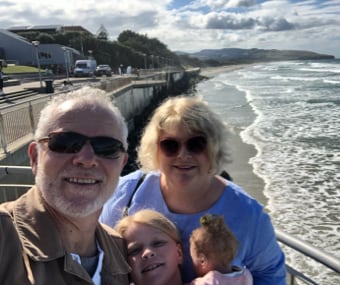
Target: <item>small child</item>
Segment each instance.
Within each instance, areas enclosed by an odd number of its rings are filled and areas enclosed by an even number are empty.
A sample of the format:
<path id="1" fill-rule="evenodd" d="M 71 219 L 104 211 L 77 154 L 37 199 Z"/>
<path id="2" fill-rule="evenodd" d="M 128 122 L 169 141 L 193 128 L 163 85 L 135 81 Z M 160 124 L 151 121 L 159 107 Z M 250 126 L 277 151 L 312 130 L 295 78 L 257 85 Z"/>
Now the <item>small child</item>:
<path id="1" fill-rule="evenodd" d="M 212 215 L 209 214 L 204 216 L 200 220 L 201 226 L 193 231 L 190 237 L 190 252 L 196 273 L 199 277 L 193 280 L 189 285 L 205 285 L 212 284 L 235 285 L 252 285 L 253 283 L 252 276 L 248 269 L 232 266 L 231 263 L 236 254 L 238 242 L 233 234 L 226 225 L 222 216 Z"/>
<path id="2" fill-rule="evenodd" d="M 183 261 L 183 256 L 181 243 L 179 234 L 175 225 L 163 215 L 153 210 L 144 209 L 137 212 L 132 215 L 122 218 L 118 223 L 115 228 L 118 232 L 125 240 L 127 244 L 128 262 L 132 269 L 131 276 L 133 284 L 140 285 L 182 285 L 181 274 L 180 267 Z"/>

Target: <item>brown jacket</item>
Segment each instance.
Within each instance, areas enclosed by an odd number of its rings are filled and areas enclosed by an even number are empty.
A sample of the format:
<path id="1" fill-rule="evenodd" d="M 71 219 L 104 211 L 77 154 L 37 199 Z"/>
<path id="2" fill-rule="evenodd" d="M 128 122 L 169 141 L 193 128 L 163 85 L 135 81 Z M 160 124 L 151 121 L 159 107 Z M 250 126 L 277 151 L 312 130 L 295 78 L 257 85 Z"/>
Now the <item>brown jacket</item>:
<path id="1" fill-rule="evenodd" d="M 3 203 L 0 207 L 0 285 L 23 285 L 28 284 L 47 285 L 68 285 L 93 284 L 91 278 L 83 267 L 73 260 L 70 254 L 65 252 L 62 242 L 53 220 L 49 213 L 45 208 L 42 202 L 37 188 L 34 187 L 15 201 Z M 126 261 L 126 250 L 122 239 L 117 236 L 114 230 L 98 223 L 96 230 L 96 237 L 98 242 L 104 253 L 103 265 L 101 275 L 101 281 L 103 285 L 128 285 L 128 274 L 130 269 Z"/>

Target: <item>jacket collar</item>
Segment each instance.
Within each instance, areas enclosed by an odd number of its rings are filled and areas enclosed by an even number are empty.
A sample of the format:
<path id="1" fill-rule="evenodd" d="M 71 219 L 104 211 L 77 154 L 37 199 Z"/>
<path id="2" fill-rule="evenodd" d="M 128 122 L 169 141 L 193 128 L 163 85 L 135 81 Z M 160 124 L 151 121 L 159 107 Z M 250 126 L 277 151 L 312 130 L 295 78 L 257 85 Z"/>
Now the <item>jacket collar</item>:
<path id="1" fill-rule="evenodd" d="M 40 261 L 46 261 L 56 259 L 65 255 L 65 251 L 55 223 L 43 203 L 40 192 L 37 187 L 33 187 L 18 199 L 15 207 L 13 211 L 13 216 L 24 250 L 33 260 Z"/>
<path id="2" fill-rule="evenodd" d="M 25 253 L 32 259 L 36 261 L 50 261 L 61 257 L 68 256 L 66 253 L 56 225 L 49 212 L 45 207 L 39 189 L 34 186 L 17 200 L 13 212 L 13 216 Z M 96 238 L 100 246 L 104 252 L 103 270 L 116 274 L 126 274 L 131 270 L 126 261 L 126 251 L 124 242 L 115 231 L 107 226 L 98 223 L 96 229 Z"/>

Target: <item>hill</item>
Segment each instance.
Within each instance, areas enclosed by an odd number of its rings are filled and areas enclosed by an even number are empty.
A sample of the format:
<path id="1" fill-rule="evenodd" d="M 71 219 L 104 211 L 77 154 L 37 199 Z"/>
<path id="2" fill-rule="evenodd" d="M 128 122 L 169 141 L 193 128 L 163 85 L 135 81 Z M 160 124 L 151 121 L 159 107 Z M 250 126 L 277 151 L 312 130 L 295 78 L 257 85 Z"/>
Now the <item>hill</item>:
<path id="1" fill-rule="evenodd" d="M 218 65 L 225 64 L 242 63 L 261 62 L 272 61 L 295 60 L 299 60 L 332 59 L 336 58 L 333 55 L 321 54 L 309 51 L 301 50 L 292 50 L 260 49 L 254 48 L 250 49 L 230 48 L 224 48 L 222 49 L 205 49 L 198 52 L 193 53 L 175 52 L 181 57 L 189 58 L 205 62 L 208 65 Z"/>

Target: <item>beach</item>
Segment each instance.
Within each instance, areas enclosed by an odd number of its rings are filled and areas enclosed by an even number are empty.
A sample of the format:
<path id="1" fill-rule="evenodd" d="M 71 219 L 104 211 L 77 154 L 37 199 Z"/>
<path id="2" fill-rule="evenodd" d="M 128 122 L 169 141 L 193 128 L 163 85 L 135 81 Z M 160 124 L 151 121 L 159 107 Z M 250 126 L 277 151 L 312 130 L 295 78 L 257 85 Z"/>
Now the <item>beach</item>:
<path id="1" fill-rule="evenodd" d="M 245 67 L 247 67 L 252 65 L 254 64 L 235 64 L 231 65 L 227 65 L 215 67 L 209 67 L 201 68 L 200 74 L 205 77 L 210 78 L 211 78 L 221 73 L 229 72 L 244 68 Z"/>
<path id="2" fill-rule="evenodd" d="M 340 59 L 332 60 L 310 60 L 258 63 L 251 66 L 230 66 L 204 70 L 201 71 L 208 79 L 197 83 L 196 94 L 201 96 L 223 119 L 228 124 L 231 131 L 229 144 L 232 161 L 227 170 L 235 182 L 240 185 L 250 194 L 265 205 L 265 210 L 269 212 L 272 221 L 275 228 L 293 236 L 339 259 L 339 218 L 340 190 L 340 167 L 339 163 L 340 153 L 339 143 L 340 105 L 339 97 L 340 85 Z M 317 263 L 306 258 L 294 250 L 284 248 L 287 264 L 311 278 L 318 284 L 340 284 L 339 276 Z"/>
<path id="3" fill-rule="evenodd" d="M 265 182 L 253 172 L 253 166 L 248 162 L 251 158 L 256 156 L 257 151 L 253 145 L 244 143 L 240 135 L 241 129 L 237 128 L 230 129 L 229 144 L 230 149 L 229 150 L 231 160 L 226 169 L 232 180 L 234 182 L 240 186 L 248 193 L 262 204 L 266 206 L 267 200 L 264 194 Z M 250 64 L 242 64 L 238 65 L 229 65 L 217 67 L 202 68 L 200 74 L 205 77 L 212 78 L 221 73 L 231 72 L 237 70 L 250 66 Z M 230 93 L 225 95 L 224 100 L 226 105 L 231 105 L 236 104 L 243 105 L 248 103 L 243 93 L 237 99 L 235 95 Z M 246 110 L 242 110 L 242 112 L 246 111 L 252 113 L 252 116 L 256 116 L 251 108 L 247 108 Z M 239 103 L 235 103 L 236 100 Z M 227 102 L 230 101 L 230 104 Z"/>

